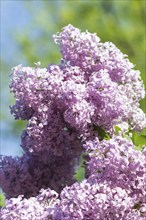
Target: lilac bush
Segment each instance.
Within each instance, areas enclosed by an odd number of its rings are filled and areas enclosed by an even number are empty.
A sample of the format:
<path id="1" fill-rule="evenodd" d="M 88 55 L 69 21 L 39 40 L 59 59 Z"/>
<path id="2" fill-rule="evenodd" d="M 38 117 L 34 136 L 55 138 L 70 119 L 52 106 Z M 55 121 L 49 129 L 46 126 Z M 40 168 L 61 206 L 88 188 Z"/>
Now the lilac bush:
<path id="1" fill-rule="evenodd" d="M 15 105 L 10 107 L 15 119 L 27 120 L 27 125 L 21 136 L 21 146 L 24 152 L 22 157 L 18 157 L 14 158 L 6 156 L 1 157 L 1 187 L 5 193 L 6 198 L 6 206 L 1 209 L 1 219 L 12 220 L 10 219 L 45 220 L 49 219 L 56 220 L 121 220 L 144 220 L 146 216 L 146 151 L 144 147 L 142 151 L 137 151 L 130 138 L 129 131 L 141 132 L 146 126 L 146 120 L 144 112 L 140 108 L 139 102 L 145 95 L 144 86 L 140 76 L 140 72 L 134 69 L 134 65 L 128 60 L 127 56 L 120 51 L 115 45 L 110 42 L 102 43 L 96 34 L 91 34 L 87 31 L 83 33 L 71 25 L 69 25 L 63 28 L 62 32 L 53 36 L 54 42 L 59 45 L 62 58 L 59 65 L 50 65 L 46 68 L 41 68 L 40 62 L 36 63 L 34 67 L 23 67 L 20 65 L 13 68 L 11 75 L 10 89 L 16 99 Z M 80 164 L 81 158 L 84 158 L 84 163 L 85 175 L 83 180 L 78 182 L 75 175 Z"/>

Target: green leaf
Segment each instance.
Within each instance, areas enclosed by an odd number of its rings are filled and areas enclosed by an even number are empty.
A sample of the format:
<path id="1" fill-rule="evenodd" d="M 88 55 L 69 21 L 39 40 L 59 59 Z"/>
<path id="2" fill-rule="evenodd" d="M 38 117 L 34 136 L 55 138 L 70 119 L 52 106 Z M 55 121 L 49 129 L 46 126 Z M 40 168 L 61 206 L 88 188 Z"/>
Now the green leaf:
<path id="1" fill-rule="evenodd" d="M 5 197 L 1 192 L 0 194 L 0 207 L 6 206 L 5 205 Z"/>
<path id="2" fill-rule="evenodd" d="M 143 150 L 143 146 L 142 146 L 138 145 L 140 146 L 135 146 L 135 150 L 143 151 L 141 150 Z"/>
<path id="3" fill-rule="evenodd" d="M 117 135 L 119 134 L 119 131 L 121 131 L 121 128 L 116 125 L 114 128 L 116 136 Z"/>
<path id="4" fill-rule="evenodd" d="M 76 171 L 75 178 L 78 182 L 81 182 L 85 177 L 85 167 L 80 166 Z"/>
<path id="5" fill-rule="evenodd" d="M 80 162 L 75 171 L 74 178 L 79 182 L 81 182 L 85 177 L 85 166 L 86 158 L 85 160 L 86 155 L 87 154 L 83 153 L 82 154 L 80 157 Z"/>
<path id="6" fill-rule="evenodd" d="M 132 140 L 135 145 L 136 145 L 136 149 L 137 149 L 141 150 L 144 145 L 145 147 L 146 143 L 146 135 L 145 135 L 141 132 L 140 134 L 135 132 L 132 132 Z"/>
<path id="7" fill-rule="evenodd" d="M 140 132 L 140 135 L 142 135 L 146 136 L 146 128 L 144 129 Z"/>
<path id="8" fill-rule="evenodd" d="M 104 129 L 96 125 L 93 125 L 94 129 L 94 131 L 97 131 L 98 133 L 99 139 L 101 140 L 106 139 L 104 140 L 109 140 L 110 138 L 110 137 L 104 130 Z"/>

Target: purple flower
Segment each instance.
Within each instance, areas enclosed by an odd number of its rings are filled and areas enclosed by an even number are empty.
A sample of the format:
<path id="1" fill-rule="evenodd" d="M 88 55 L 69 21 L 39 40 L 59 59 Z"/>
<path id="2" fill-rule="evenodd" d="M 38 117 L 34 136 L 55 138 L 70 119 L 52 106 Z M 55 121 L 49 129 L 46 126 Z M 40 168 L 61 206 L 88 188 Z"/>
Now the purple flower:
<path id="1" fill-rule="evenodd" d="M 126 139 L 119 136 L 120 137 L 115 137 L 109 140 L 104 140 L 100 142 L 98 140 L 90 141 L 85 144 L 86 149 L 89 154 L 90 159 L 88 163 L 89 175 L 88 173 L 90 179 L 96 182 L 107 182 L 112 187 L 119 187 L 122 189 L 126 189 L 129 191 L 128 194 L 131 197 L 136 199 L 138 203 L 144 203 L 145 198 L 146 194 L 146 187 L 145 183 L 146 171 L 145 169 L 146 165 L 146 157 L 144 152 L 135 150 L 135 147 L 132 142 Z"/>
<path id="2" fill-rule="evenodd" d="M 130 130 L 140 131 L 146 127 L 146 120 L 144 112 L 139 107 L 139 102 L 145 95 L 144 86 L 140 76 L 140 72 L 133 69 L 134 65 L 128 60 L 127 56 L 120 51 L 115 45 L 110 42 L 102 43 L 96 34 L 92 34 L 87 31 L 83 32 L 71 25 L 69 25 L 63 28 L 62 32 L 54 36 L 54 41 L 59 45 L 62 58 L 59 65 L 49 65 L 48 68 L 41 68 L 40 62 L 35 64 L 35 67 L 27 67 L 17 66 L 12 69 L 10 88 L 16 99 L 15 105 L 11 107 L 11 112 L 16 119 L 27 120 L 27 125 L 21 136 L 21 146 L 24 151 L 23 156 L 14 158 L 10 157 L 2 157 L 0 174 L 1 180 L 1 187 L 6 195 L 6 207 L 2 208 L 1 213 L 1 219 L 9 220 L 13 219 L 18 220 L 24 219 L 41 220 L 105 220 L 109 219 L 114 220 L 144 220 L 146 216 L 146 207 L 145 203 L 146 191 L 145 179 L 146 175 L 146 150 L 141 151 L 137 151 L 132 141 L 128 140 L 124 137 L 126 132 Z M 81 183 L 76 182 L 74 173 L 82 160 L 82 155 L 86 156 L 84 167 L 85 169 L 85 178 Z M 115 129 L 115 125 L 119 126 L 120 131 L 117 136 Z"/>

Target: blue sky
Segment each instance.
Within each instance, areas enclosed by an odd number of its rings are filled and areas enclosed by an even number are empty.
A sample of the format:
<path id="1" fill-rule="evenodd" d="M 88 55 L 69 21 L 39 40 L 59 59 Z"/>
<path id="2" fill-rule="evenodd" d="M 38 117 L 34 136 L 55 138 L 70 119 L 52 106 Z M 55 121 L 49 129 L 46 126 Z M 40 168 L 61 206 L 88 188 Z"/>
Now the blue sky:
<path id="1" fill-rule="evenodd" d="M 14 37 L 16 32 L 22 30 L 23 32 L 23 27 L 27 24 L 30 18 L 30 16 L 25 7 L 24 6 L 24 2 L 20 0 L 1 0 L 1 39 L 0 44 L 1 48 L 1 52 L 2 60 L 3 58 L 6 62 L 8 59 L 12 59 L 13 56 L 12 56 L 18 48 L 16 43 L 13 38 Z"/>
<path id="2" fill-rule="evenodd" d="M 0 0 L 0 11 L 1 31 L 0 46 L 1 58 L 3 62 L 1 66 L 1 78 L 0 83 L 1 93 L 1 105 L 0 107 L 1 119 L 0 130 L 1 128 L 0 141 L 0 154 L 5 155 L 13 155 L 11 156 L 19 155 L 22 151 L 20 147 L 21 137 L 21 130 L 17 135 L 12 132 L 12 122 L 14 121 L 14 117 L 10 113 L 9 105 L 14 104 L 14 98 L 12 102 L 13 95 L 9 93 L 9 84 L 11 68 L 15 66 L 20 64 L 27 65 L 25 58 L 19 47 L 17 40 L 17 34 L 24 34 L 27 38 L 26 29 L 28 28 L 32 28 L 28 25 L 32 22 L 34 14 L 31 14 L 31 10 L 27 10 L 34 7 L 34 13 L 40 9 L 42 2 L 41 0 Z M 33 34 L 38 34 L 34 31 L 33 29 Z M 27 31 L 30 33 L 32 30 Z"/>
<path id="3" fill-rule="evenodd" d="M 8 99 L 9 93 L 9 76 L 11 68 L 21 62 L 21 56 L 19 56 L 19 48 L 15 39 L 18 30 L 19 32 L 22 31 L 27 24 L 29 22 L 30 16 L 26 9 L 24 5 L 24 2 L 20 0 L 2 0 L 0 1 L 1 7 L 0 6 L 1 20 L 1 34 L 0 43 L 1 59 L 5 62 L 7 67 L 7 71 L 3 71 L 2 66 L 1 69 L 1 114 L 4 114 L 6 112 L 7 116 L 6 119 L 1 121 L 1 138 L 0 136 L 1 145 L 0 154 L 7 155 L 13 155 L 11 156 L 17 155 L 21 152 L 19 147 L 20 143 L 20 137 L 15 136 L 10 133 L 10 131 L 11 121 L 15 119 L 10 115 L 9 110 L 9 97 Z M 13 56 L 17 54 L 17 57 Z"/>

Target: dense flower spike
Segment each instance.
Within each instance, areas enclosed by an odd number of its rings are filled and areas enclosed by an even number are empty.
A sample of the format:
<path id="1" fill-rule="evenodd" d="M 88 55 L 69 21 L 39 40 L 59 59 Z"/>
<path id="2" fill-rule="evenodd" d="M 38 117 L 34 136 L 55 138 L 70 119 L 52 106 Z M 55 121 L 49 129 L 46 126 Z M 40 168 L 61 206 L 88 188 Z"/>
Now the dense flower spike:
<path id="1" fill-rule="evenodd" d="M 93 183 L 89 180 L 85 180 L 80 183 L 74 183 L 71 187 L 67 187 L 62 191 L 60 196 L 61 200 L 54 213 L 53 219 L 58 220 L 62 219 L 73 220 L 77 219 L 81 220 L 85 219 L 86 220 L 105 220 L 110 219 L 114 220 L 121 219 L 126 220 L 130 220 L 133 215 L 133 219 L 144 219 L 145 213 L 144 215 L 143 210 L 146 209 L 145 203 L 138 211 L 136 208 L 136 200 L 129 196 L 129 192 L 127 189 L 123 189 L 119 187 L 109 187 L 108 182 L 100 183 L 97 182 Z"/>
<path id="2" fill-rule="evenodd" d="M 100 142 L 98 140 L 90 141 L 85 144 L 85 148 L 86 148 L 90 158 L 88 165 L 90 179 L 96 180 L 100 182 L 108 181 L 108 184 L 112 187 L 120 187 L 121 189 L 125 189 L 129 191 L 129 196 L 135 198 L 138 204 L 144 204 L 146 196 L 146 187 L 145 183 L 146 179 L 146 158 L 145 151 L 136 151 L 134 146 L 132 142 L 124 138 L 120 137 L 116 137 L 109 140 L 104 140 Z"/>
<path id="3" fill-rule="evenodd" d="M 2 170 L 0 171 L 1 187 L 6 194 L 6 198 L 16 197 L 19 195 L 23 195 L 27 198 L 31 196 L 36 196 L 41 188 L 45 189 L 49 187 L 55 191 L 60 192 L 66 185 L 70 185 L 75 182 L 74 174 L 75 172 L 75 167 L 78 162 L 80 154 L 79 155 L 80 151 L 77 150 L 73 155 L 73 151 L 69 156 L 69 153 L 65 155 L 61 156 L 56 156 L 48 155 L 46 151 L 40 154 L 42 155 L 34 156 L 25 154 L 21 157 L 14 158 L 10 157 L 6 157 L 2 158 L 1 164 Z"/>
<path id="4" fill-rule="evenodd" d="M 64 27 L 61 33 L 53 36 L 55 43 L 59 44 L 62 57 L 59 65 L 50 65 L 46 68 L 40 68 L 40 62 L 35 63 L 35 67 L 23 67 L 20 65 L 13 68 L 11 75 L 10 89 L 16 99 L 15 105 L 11 107 L 11 112 L 16 119 L 27 120 L 27 127 L 23 132 L 21 138 L 21 146 L 24 151 L 23 156 L 14 158 L 10 157 L 2 157 L 0 174 L 1 180 L 1 187 L 6 194 L 6 207 L 1 209 L 1 219 L 6 220 L 21 220 L 25 219 L 30 220 L 118 220 L 144 220 L 146 217 L 146 187 L 145 183 L 146 179 L 146 150 L 140 151 L 135 150 L 134 144 L 129 140 L 125 138 L 125 133 L 130 130 L 139 131 L 146 127 L 146 120 L 144 112 L 139 108 L 139 101 L 146 95 L 139 71 L 134 70 L 134 66 L 128 59 L 113 43 L 109 42 L 102 43 L 96 34 L 92 34 L 87 31 L 83 32 L 71 25 Z M 85 175 L 86 178 L 80 182 L 75 182 L 75 171 L 80 163 L 80 159 L 84 161 Z M 120 130 L 118 134 L 116 133 L 115 126 Z M 81 158 L 85 155 L 85 159 Z"/>
<path id="5" fill-rule="evenodd" d="M 101 43 L 99 38 L 94 34 L 90 34 L 88 31 L 81 33 L 79 29 L 76 28 L 71 25 L 67 25 L 59 35 L 54 35 L 54 41 L 60 45 L 60 50 L 65 61 L 70 63 L 71 66 L 77 66 L 81 68 L 85 73 L 85 79 L 87 80 L 87 84 L 94 84 L 93 89 L 95 93 L 99 94 L 100 97 L 95 99 L 95 110 L 100 111 L 99 106 L 97 109 L 96 105 L 103 101 L 104 103 L 101 108 L 102 114 L 99 114 L 99 121 L 103 114 L 106 119 L 110 116 L 111 117 L 116 112 L 112 112 L 112 109 L 119 108 L 119 119 L 116 115 L 111 122 L 107 122 L 108 126 L 113 125 L 113 120 L 118 119 L 126 121 L 130 120 L 130 123 L 133 129 L 138 130 L 142 130 L 146 125 L 144 113 L 138 108 L 140 99 L 144 98 L 145 94 L 139 71 L 133 70 L 134 65 L 131 63 L 129 61 L 123 53 L 113 44 L 111 42 Z M 100 127 L 106 125 L 101 123 L 97 120 L 93 123 L 97 124 L 100 123 Z M 116 90 L 113 98 L 112 93 L 110 97 L 110 92 L 115 92 L 112 90 Z M 138 118 L 142 123 L 136 123 Z M 91 98 L 94 92 L 90 93 Z M 107 107 L 105 110 L 105 105 Z M 97 117 L 97 111 L 96 114 Z"/>
<path id="6" fill-rule="evenodd" d="M 133 70 L 133 66 L 117 48 L 112 43 L 101 43 L 95 34 L 86 33 L 82 33 L 77 29 L 69 25 L 63 29 L 63 32 L 58 36 L 54 37 L 55 41 L 59 42 L 63 58 L 59 66 L 55 65 L 50 65 L 47 69 L 43 69 L 38 65 L 34 68 L 18 66 L 12 69 L 12 79 L 10 85 L 11 90 L 15 95 L 17 104 L 11 107 L 11 111 L 15 116 L 16 120 L 18 118 L 30 120 L 27 131 L 29 130 L 29 126 L 35 118 L 37 126 L 38 134 L 44 133 L 44 127 L 52 130 L 50 122 L 56 113 L 62 121 L 64 127 L 74 128 L 79 134 L 85 136 L 91 132 L 89 128 L 92 128 L 94 124 L 103 128 L 112 133 L 113 126 L 124 121 L 129 123 L 131 129 L 138 131 L 142 130 L 146 124 L 145 115 L 139 107 L 139 101 L 144 97 L 145 93 L 139 71 Z M 97 64 L 99 68 L 95 68 L 92 63 L 94 54 L 99 53 L 102 65 Z M 82 66 L 82 58 L 83 60 L 84 66 L 91 67 L 90 71 Z M 38 147 L 34 146 L 38 151 Z M 30 137 L 31 138 L 30 132 L 28 132 Z M 61 133 L 59 129 L 58 134 Z"/>
<path id="7" fill-rule="evenodd" d="M 23 219 L 24 215 L 27 216 L 28 220 L 34 219 L 35 220 L 45 220 L 49 219 L 56 220 L 94 220 L 105 220 L 109 219 L 116 220 L 118 219 L 129 220 L 133 217 L 134 220 L 144 220 L 146 215 L 145 211 L 146 209 L 145 204 L 137 204 L 137 201 L 133 198 L 129 196 L 129 190 L 118 187 L 113 187 L 109 186 L 107 182 L 102 183 L 94 182 L 90 180 L 85 180 L 80 183 L 76 183 L 69 187 L 65 187 L 61 193 L 59 197 L 54 191 L 50 190 L 42 190 L 38 196 L 27 199 L 21 197 L 20 195 L 18 198 L 7 200 L 7 208 L 2 208 L 2 219 Z"/>
<path id="8" fill-rule="evenodd" d="M 51 219 L 55 209 L 55 205 L 57 204 L 59 200 L 57 199 L 58 195 L 55 191 L 49 189 L 47 190 L 41 190 L 39 195 L 38 196 L 29 198 L 30 199 L 23 198 L 23 196 L 18 196 L 18 198 L 13 198 L 9 200 L 7 200 L 6 205 L 7 209 L 3 209 L 1 213 L 1 219 L 18 220 L 22 219 L 33 220 L 46 220 Z"/>
<path id="9" fill-rule="evenodd" d="M 55 43 L 59 44 L 60 48 L 60 51 L 62 55 L 64 60 L 71 63 L 72 66 L 78 66 L 82 69 L 86 71 L 86 75 L 90 75 L 93 72 L 97 72 L 102 69 L 106 69 L 109 73 L 112 80 L 121 83 L 126 83 L 134 81 L 135 83 L 139 77 L 139 72 L 131 69 L 135 66 L 126 58 L 128 56 L 124 54 L 112 43 L 110 42 L 101 43 L 99 37 L 96 36 L 96 34 L 92 34 L 87 31 L 86 32 L 82 32 L 78 29 L 71 25 L 67 25 L 69 26 L 64 27 L 62 32 L 56 35 L 54 35 L 54 39 Z"/>

